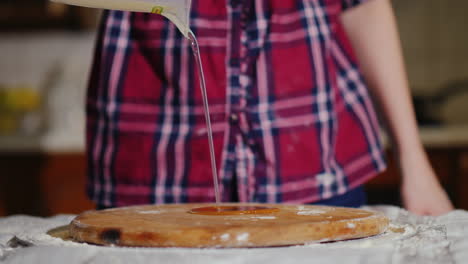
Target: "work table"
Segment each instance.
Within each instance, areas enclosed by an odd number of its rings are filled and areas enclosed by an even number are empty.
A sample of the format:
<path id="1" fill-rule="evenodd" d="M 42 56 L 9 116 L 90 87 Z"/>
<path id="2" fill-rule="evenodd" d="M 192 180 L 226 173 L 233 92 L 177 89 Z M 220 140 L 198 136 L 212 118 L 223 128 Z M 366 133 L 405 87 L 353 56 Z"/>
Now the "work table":
<path id="1" fill-rule="evenodd" d="M 70 264 L 79 263 L 147 263 L 151 262 L 172 263 L 220 263 L 224 264 L 239 263 L 362 263 L 468 263 L 468 212 L 460 210 L 438 217 L 426 217 L 416 216 L 396 207 L 384 206 L 373 206 L 366 209 L 382 211 L 391 219 L 392 227 L 403 228 L 402 231 L 390 231 L 375 237 L 339 242 L 298 246 L 266 248 L 234 249 L 200 249 L 166 248 L 128 248 L 106 247 L 77 243 L 50 237 L 45 233 L 50 229 L 68 224 L 74 216 L 70 215 L 60 215 L 48 218 L 42 218 L 26 216 L 13 216 L 0 218 L 0 262 L 5 263 L 66 263 Z"/>

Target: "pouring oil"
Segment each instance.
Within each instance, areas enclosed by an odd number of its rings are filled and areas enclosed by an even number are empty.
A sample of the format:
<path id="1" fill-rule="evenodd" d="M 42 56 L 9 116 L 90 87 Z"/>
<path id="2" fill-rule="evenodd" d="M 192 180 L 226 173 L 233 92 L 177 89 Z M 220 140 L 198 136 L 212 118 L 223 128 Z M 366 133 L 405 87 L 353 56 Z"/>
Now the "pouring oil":
<path id="1" fill-rule="evenodd" d="M 216 204 L 221 204 L 219 189 L 218 180 L 214 147 L 212 130 L 207 94 L 206 90 L 206 86 L 203 69 L 199 50 L 199 46 L 196 38 L 194 34 L 190 31 L 188 35 L 191 45 L 192 51 L 194 55 L 195 59 L 195 67 L 197 67 L 198 72 L 200 81 L 200 85 L 202 96 L 206 124 L 208 136 L 209 147 L 214 188 L 215 194 L 215 198 Z"/>

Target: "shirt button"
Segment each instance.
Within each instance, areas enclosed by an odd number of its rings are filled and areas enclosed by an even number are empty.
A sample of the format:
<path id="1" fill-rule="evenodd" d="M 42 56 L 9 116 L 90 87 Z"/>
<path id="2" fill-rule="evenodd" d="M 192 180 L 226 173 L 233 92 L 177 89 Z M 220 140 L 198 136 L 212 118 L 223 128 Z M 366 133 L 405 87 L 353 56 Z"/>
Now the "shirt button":
<path id="1" fill-rule="evenodd" d="M 237 124 L 237 123 L 239 119 L 238 115 L 236 114 L 232 114 L 229 116 L 229 120 L 231 124 Z"/>

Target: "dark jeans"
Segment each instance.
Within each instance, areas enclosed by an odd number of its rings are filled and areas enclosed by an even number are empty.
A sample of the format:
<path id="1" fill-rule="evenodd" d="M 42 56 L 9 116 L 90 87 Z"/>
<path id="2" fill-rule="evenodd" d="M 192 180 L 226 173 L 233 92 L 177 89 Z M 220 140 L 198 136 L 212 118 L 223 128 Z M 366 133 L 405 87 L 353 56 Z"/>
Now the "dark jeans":
<path id="1" fill-rule="evenodd" d="M 360 186 L 358 187 L 353 189 L 344 194 L 320 201 L 316 203 L 312 203 L 312 204 L 317 205 L 338 206 L 345 207 L 359 207 L 367 204 L 367 196 L 364 187 Z"/>
<path id="2" fill-rule="evenodd" d="M 342 195 L 337 196 L 311 204 L 318 205 L 338 206 L 345 207 L 359 207 L 367 204 L 367 196 L 365 191 L 363 187 L 359 186 L 359 187 L 355 188 Z M 97 208 L 98 210 L 103 209 L 107 209 L 107 207 L 102 206 L 98 205 Z M 237 200 L 236 192 L 233 192 L 233 200 Z"/>

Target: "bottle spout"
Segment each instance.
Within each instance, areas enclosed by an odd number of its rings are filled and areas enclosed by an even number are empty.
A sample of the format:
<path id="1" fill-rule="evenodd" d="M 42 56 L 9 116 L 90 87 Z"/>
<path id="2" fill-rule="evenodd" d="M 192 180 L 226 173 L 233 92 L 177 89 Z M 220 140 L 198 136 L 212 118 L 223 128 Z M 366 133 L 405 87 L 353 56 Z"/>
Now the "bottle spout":
<path id="1" fill-rule="evenodd" d="M 183 12 L 174 12 L 178 10 L 175 10 L 168 7 L 165 11 L 164 7 L 158 6 L 152 8 L 152 13 L 159 14 L 165 17 L 171 21 L 186 38 L 190 39 L 189 32 L 190 34 L 189 19 L 190 8 L 188 6 L 188 9 Z"/>

